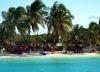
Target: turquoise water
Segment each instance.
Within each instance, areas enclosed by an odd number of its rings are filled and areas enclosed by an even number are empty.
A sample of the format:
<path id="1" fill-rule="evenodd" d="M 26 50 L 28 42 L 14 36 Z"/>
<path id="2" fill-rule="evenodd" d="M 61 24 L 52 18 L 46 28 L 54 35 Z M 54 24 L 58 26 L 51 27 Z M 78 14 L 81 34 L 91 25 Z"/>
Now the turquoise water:
<path id="1" fill-rule="evenodd" d="M 100 72 L 100 57 L 77 57 L 79 58 L 75 57 L 73 58 L 45 58 L 47 59 L 43 58 L 39 58 L 25 59 L 0 59 L 0 72 Z"/>

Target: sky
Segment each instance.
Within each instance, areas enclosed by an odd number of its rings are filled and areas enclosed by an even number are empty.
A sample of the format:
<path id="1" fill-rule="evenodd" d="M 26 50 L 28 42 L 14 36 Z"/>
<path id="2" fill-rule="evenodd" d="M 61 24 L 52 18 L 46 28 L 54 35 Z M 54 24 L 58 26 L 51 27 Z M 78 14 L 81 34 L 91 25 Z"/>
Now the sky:
<path id="1" fill-rule="evenodd" d="M 66 8 L 70 10 L 70 11 L 74 17 L 73 22 L 73 24 L 77 24 L 81 25 L 86 28 L 87 28 L 90 22 L 93 21 L 98 22 L 98 21 L 100 14 L 100 0 L 41 0 L 46 4 L 47 7 L 51 7 L 55 1 L 57 1 L 59 3 L 63 3 L 66 7 Z M 27 5 L 31 5 L 32 2 L 34 2 L 34 0 L 0 0 L 0 14 L 2 11 L 6 11 L 10 8 L 8 7 L 16 7 L 21 6 L 26 7 Z M 43 29 L 41 26 L 40 28 L 41 29 L 37 32 L 41 34 L 43 33 L 46 33 L 47 31 L 47 29 Z M 1 13 L 0 15 L 0 23 L 1 23 L 3 19 L 2 18 Z"/>

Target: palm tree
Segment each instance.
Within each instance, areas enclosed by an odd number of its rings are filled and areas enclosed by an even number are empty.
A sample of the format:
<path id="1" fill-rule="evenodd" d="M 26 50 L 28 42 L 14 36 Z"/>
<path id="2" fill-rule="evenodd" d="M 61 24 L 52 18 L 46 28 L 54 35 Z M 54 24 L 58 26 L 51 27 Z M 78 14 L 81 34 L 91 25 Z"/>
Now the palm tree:
<path id="1" fill-rule="evenodd" d="M 41 25 L 44 29 L 45 19 L 45 15 L 48 13 L 44 10 L 45 6 L 44 3 L 40 0 L 36 0 L 31 4 L 30 13 L 30 24 L 32 27 L 33 32 L 34 32 L 38 30 L 39 30 L 39 25 Z"/>
<path id="2" fill-rule="evenodd" d="M 27 35 L 28 42 L 30 45 L 31 39 L 30 41 L 31 37 L 30 39 L 31 34 L 30 36 L 31 32 L 31 6 L 27 5 L 29 6 L 26 6 L 26 13 L 27 17 L 26 22 L 29 26 L 28 32 Z"/>
<path id="3" fill-rule="evenodd" d="M 7 38 L 8 40 L 8 35 L 6 35 L 7 33 L 7 31 L 6 31 L 4 26 L 5 22 L 3 21 L 0 25 L 0 45 L 3 45 L 6 40 Z"/>
<path id="4" fill-rule="evenodd" d="M 9 40 L 11 42 L 13 39 L 15 33 L 15 29 L 14 16 L 15 8 L 14 7 L 10 7 L 8 11 L 8 12 L 3 11 L 2 13 L 3 19 L 4 17 L 3 26 L 4 28 L 7 33 L 8 33 L 10 34 L 6 34 L 10 37 L 6 40 Z"/>
<path id="5" fill-rule="evenodd" d="M 53 38 L 54 42 L 59 42 L 59 38 L 64 37 L 62 39 L 66 40 L 66 33 L 71 29 L 72 25 L 72 19 L 73 17 L 68 9 L 67 10 L 63 4 L 59 4 L 56 2 L 55 2 L 51 9 L 50 15 L 47 17 L 47 21 L 48 25 L 47 23 L 48 29 L 48 34 L 49 34 L 53 35 L 54 37 Z M 47 35 L 49 36 L 51 35 Z"/>
<path id="6" fill-rule="evenodd" d="M 29 32 L 30 27 L 28 23 L 27 22 L 28 16 L 26 11 L 25 8 L 21 7 L 17 7 L 19 8 L 16 8 L 15 15 L 16 13 L 16 19 L 15 17 L 16 21 L 16 26 L 18 30 L 21 34 L 21 36 L 22 34 L 24 41 L 27 35 L 28 30 Z"/>
<path id="7" fill-rule="evenodd" d="M 26 8 L 27 12 L 26 14 L 27 16 L 26 23 L 29 25 L 28 38 L 30 44 L 30 33 L 32 31 L 30 31 L 32 27 L 33 32 L 35 32 L 39 30 L 39 25 L 41 25 L 44 29 L 45 25 L 45 17 L 47 14 L 46 10 L 45 12 L 45 7 L 44 3 L 40 0 L 35 0 L 31 5 L 30 7 L 29 4 Z"/>
<path id="8" fill-rule="evenodd" d="M 10 7 L 8 11 L 8 12 L 3 11 L 2 13 L 3 19 L 4 17 L 4 21 L 3 24 L 4 22 L 3 26 L 5 30 L 6 31 L 8 31 L 6 32 L 10 34 L 7 34 L 9 37 L 7 40 L 11 42 L 11 41 L 16 42 L 14 41 L 16 33 L 16 28 L 17 28 L 19 32 L 20 32 L 22 36 L 25 36 L 27 31 L 29 28 L 29 26 L 26 22 L 27 17 L 25 9 L 23 7 L 13 8 L 15 7 Z"/>
<path id="9" fill-rule="evenodd" d="M 96 44 L 96 40 L 98 32 L 98 24 L 96 22 L 92 22 L 89 24 L 89 28 L 90 36 L 91 44 Z"/>
<path id="10" fill-rule="evenodd" d="M 76 40 L 72 42 L 77 43 L 75 42 L 79 40 L 79 31 L 80 27 L 78 23 L 77 25 L 74 25 L 72 32 L 72 37 L 73 35 L 72 40 Z"/>

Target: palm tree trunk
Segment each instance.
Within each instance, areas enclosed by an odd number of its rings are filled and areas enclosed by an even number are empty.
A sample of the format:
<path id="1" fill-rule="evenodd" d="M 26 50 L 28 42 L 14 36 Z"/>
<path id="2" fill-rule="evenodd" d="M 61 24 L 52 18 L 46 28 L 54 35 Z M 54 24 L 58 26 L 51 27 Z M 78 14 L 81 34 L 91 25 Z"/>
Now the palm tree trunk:
<path id="1" fill-rule="evenodd" d="M 27 44 L 31 45 L 30 44 L 30 37 L 31 35 L 30 34 L 31 30 L 30 32 L 30 27 L 29 27 L 27 35 L 27 41 L 28 39 Z"/>

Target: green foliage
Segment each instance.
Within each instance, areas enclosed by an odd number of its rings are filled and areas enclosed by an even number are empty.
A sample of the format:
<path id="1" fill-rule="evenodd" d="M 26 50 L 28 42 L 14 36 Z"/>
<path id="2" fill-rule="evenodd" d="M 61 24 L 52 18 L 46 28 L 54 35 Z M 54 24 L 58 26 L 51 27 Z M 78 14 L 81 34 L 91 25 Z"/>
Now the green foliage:
<path id="1" fill-rule="evenodd" d="M 58 4 L 56 1 L 51 8 L 51 10 L 50 14 L 47 18 L 47 23 L 48 31 L 48 35 L 51 39 L 52 37 L 50 37 L 50 34 L 51 33 L 53 34 L 51 36 L 55 36 L 53 37 L 54 39 L 53 38 L 54 41 L 52 42 L 56 42 L 59 41 L 57 42 L 61 41 L 59 39 L 60 36 L 62 39 L 62 40 L 66 38 L 67 36 L 66 37 L 68 30 L 69 32 L 72 27 L 72 19 L 73 17 L 68 9 L 66 9 L 66 7 L 62 4 Z"/>
<path id="2" fill-rule="evenodd" d="M 50 12 L 47 12 L 46 9 L 47 8 L 43 2 L 41 1 L 43 0 L 35 0 L 32 4 L 27 6 L 26 9 L 24 7 L 20 6 L 16 8 L 12 7 L 9 8 L 8 11 L 2 11 L 2 15 L 3 19 L 2 23 L 0 23 L 0 45 L 2 45 L 6 42 L 25 43 L 42 43 L 49 42 L 54 43 L 54 44 L 58 42 L 62 42 L 64 48 L 67 48 L 68 44 L 86 44 L 84 45 L 91 44 L 96 44 L 100 45 L 100 20 L 99 18 L 99 23 L 93 22 L 90 23 L 88 28 L 84 28 L 83 26 L 79 26 L 78 24 L 73 26 L 72 22 L 73 16 L 69 10 L 62 4 L 55 2 L 51 8 L 49 8 L 50 10 Z M 39 26 L 40 24 L 43 28 L 47 27 L 48 31 L 48 34 L 34 35 L 30 35 L 31 33 L 31 27 L 34 33 L 35 32 L 39 30 Z M 16 27 L 19 33 L 18 35 L 16 32 Z"/>
<path id="3" fill-rule="evenodd" d="M 45 21 L 45 16 L 46 14 L 44 13 L 47 13 L 44 8 L 45 8 L 45 7 L 44 3 L 40 0 L 35 0 L 31 5 L 31 6 L 30 10 L 31 8 L 30 13 L 30 25 L 31 25 L 34 32 L 38 30 L 39 30 L 39 26 L 37 25 L 41 25 L 44 29 L 45 25 L 44 27 Z"/>

